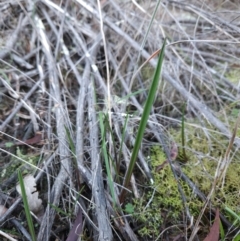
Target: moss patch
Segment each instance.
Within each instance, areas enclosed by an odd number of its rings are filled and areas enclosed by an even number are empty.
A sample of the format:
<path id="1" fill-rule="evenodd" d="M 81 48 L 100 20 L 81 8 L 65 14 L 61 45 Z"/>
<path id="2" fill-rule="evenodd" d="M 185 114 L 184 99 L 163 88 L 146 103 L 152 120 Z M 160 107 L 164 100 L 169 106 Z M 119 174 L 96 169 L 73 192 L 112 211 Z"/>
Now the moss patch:
<path id="1" fill-rule="evenodd" d="M 19 158 L 15 158 L 13 155 L 10 161 L 1 169 L 1 174 L 0 176 L 1 184 L 6 182 L 4 181 L 7 180 L 12 180 L 13 183 L 11 184 L 15 185 L 15 183 L 17 180 L 17 171 L 21 169 L 22 175 L 26 175 L 30 173 L 32 173 L 37 170 L 34 168 L 39 160 L 39 153 L 24 155 L 19 147 L 17 147 L 16 154 L 16 156 Z M 19 160 L 21 159 L 25 161 L 23 161 Z"/>
<path id="2" fill-rule="evenodd" d="M 136 209 L 139 213 L 137 220 L 146 224 L 139 232 L 141 236 L 157 237 L 167 222 L 173 224 L 181 223 L 185 222 L 184 215 L 184 209 L 181 197 L 178 190 L 178 182 L 182 188 L 186 197 L 188 207 L 192 216 L 196 219 L 203 205 L 203 203 L 186 183 L 181 180 L 176 181 L 168 163 L 160 170 L 156 172 L 156 168 L 166 160 L 164 153 L 159 145 L 152 148 L 151 157 L 151 162 L 155 183 L 145 193 L 142 199 L 135 202 Z M 207 196 L 209 192 L 214 179 L 215 173 L 219 162 L 225 153 L 228 143 L 228 139 L 218 132 L 213 130 L 205 129 L 195 123 L 186 125 L 185 135 L 186 143 L 185 150 L 189 161 L 182 166 L 182 170 L 199 189 Z M 239 180 L 240 172 L 240 155 L 239 151 L 235 151 L 232 155 L 232 160 L 227 172 L 224 183 L 219 183 L 212 198 L 212 207 L 220 207 L 222 213 L 230 220 L 232 223 L 235 219 L 224 211 L 224 207 L 227 206 L 237 214 L 240 215 L 240 184 Z M 174 129 L 168 131 L 176 143 L 181 143 L 181 131 Z M 179 144 L 179 154 L 181 154 L 181 147 Z"/>

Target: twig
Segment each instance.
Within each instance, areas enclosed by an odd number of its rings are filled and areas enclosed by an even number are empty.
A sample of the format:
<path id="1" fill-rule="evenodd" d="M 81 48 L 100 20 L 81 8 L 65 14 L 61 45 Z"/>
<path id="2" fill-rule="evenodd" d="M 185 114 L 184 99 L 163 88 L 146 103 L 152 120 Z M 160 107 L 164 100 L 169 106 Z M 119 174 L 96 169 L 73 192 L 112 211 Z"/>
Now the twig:
<path id="1" fill-rule="evenodd" d="M 18 20 L 18 25 L 16 29 L 13 33 L 13 34 L 10 35 L 8 40 L 6 40 L 6 44 L 7 42 L 5 49 L 0 51 L 0 59 L 4 59 L 12 50 L 14 45 L 17 41 L 18 39 L 19 33 L 24 25 L 25 25 L 28 19 L 26 16 L 22 21 L 23 15 L 24 14 L 20 14 L 20 16 Z"/>
<path id="2" fill-rule="evenodd" d="M 11 113 L 5 120 L 0 127 L 0 131 L 3 131 L 7 124 L 9 124 L 12 119 L 13 119 L 16 114 L 20 109 L 23 106 L 36 115 L 39 120 L 41 118 L 35 113 L 32 110 L 27 104 L 26 102 L 32 94 L 36 91 L 40 84 L 43 80 L 41 79 L 36 82 L 36 83 L 28 93 L 27 93 L 23 99 L 20 99 L 20 103 L 17 104 L 17 105 Z"/>
<path id="3" fill-rule="evenodd" d="M 76 154 L 78 162 L 78 165 L 85 165 L 83 164 L 84 152 L 84 114 L 85 100 L 87 89 L 87 81 L 89 80 L 90 76 L 90 65 L 87 61 L 85 68 L 82 79 L 81 87 L 79 91 L 79 93 L 77 105 L 77 115 L 76 124 L 77 128 L 76 133 Z"/>
<path id="4" fill-rule="evenodd" d="M 48 63 L 49 74 L 49 78 L 51 85 L 54 100 L 56 108 L 55 110 L 56 120 L 58 120 L 56 124 L 59 142 L 59 153 L 61 160 L 61 167 L 58 175 L 55 180 L 51 193 L 51 200 L 49 200 L 54 206 L 58 206 L 61 193 L 63 189 L 65 183 L 69 175 L 71 175 L 70 160 L 69 161 L 70 154 L 67 141 L 67 137 L 65 131 L 65 127 L 67 124 L 64 117 L 66 113 L 64 110 L 63 104 L 61 100 L 60 89 L 56 71 L 55 61 L 52 55 L 48 40 L 43 28 L 42 29 L 43 23 L 36 13 L 34 18 L 37 28 L 38 33 L 40 37 L 40 40 L 43 46 L 43 49 L 47 59 Z M 38 236 L 38 241 L 47 240 L 49 239 L 51 228 L 52 227 L 56 211 L 53 207 L 51 207 L 49 213 L 45 213 L 40 229 Z"/>
<path id="5" fill-rule="evenodd" d="M 11 241 L 17 241 L 17 240 L 11 237 L 11 236 L 4 232 L 0 230 L 0 235 L 4 236 L 6 238 Z"/>

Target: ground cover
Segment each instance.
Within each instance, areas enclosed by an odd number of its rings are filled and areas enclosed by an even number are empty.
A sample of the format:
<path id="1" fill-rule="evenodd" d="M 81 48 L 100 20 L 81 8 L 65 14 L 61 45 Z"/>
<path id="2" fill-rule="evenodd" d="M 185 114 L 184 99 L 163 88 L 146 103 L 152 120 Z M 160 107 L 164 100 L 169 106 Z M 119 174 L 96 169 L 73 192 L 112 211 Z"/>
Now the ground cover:
<path id="1" fill-rule="evenodd" d="M 240 171 L 239 106 L 239 43 L 240 31 L 239 24 L 240 4 L 236 1 L 119 1 L 115 0 L 105 1 L 56 1 L 40 0 L 36 2 L 27 0 L 19 1 L 4 0 L 0 2 L 0 220 L 0 233 L 2 240 L 210 240 L 240 240 L 240 196 L 239 175 Z M 16 187 L 20 180 L 23 175 L 27 197 Z M 28 218 L 25 198 L 30 204 L 32 228 Z"/>

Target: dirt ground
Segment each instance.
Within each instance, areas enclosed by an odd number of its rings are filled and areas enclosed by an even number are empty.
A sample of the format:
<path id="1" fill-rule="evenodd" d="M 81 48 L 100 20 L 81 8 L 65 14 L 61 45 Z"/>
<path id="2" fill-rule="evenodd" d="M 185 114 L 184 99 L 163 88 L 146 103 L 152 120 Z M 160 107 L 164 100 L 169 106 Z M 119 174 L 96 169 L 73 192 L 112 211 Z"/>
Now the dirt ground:
<path id="1" fill-rule="evenodd" d="M 240 1 L 194 0 L 169 1 L 101 0 L 68 0 L 64 1 L 52 0 L 1 0 L 0 5 L 0 222 L 0 240 L 132 240 L 236 240 L 240 240 L 240 204 L 239 200 L 240 186 L 237 178 L 240 173 L 240 144 L 238 124 L 239 120 L 240 52 Z M 160 81 L 138 154 L 130 185 L 123 186 L 145 105 L 164 40 L 166 43 Z M 18 191 L 19 173 L 24 177 L 32 220 L 28 221 L 26 207 Z M 127 191 L 122 201 L 118 198 L 125 187 Z M 199 206 L 190 207 L 188 202 L 196 202 Z"/>

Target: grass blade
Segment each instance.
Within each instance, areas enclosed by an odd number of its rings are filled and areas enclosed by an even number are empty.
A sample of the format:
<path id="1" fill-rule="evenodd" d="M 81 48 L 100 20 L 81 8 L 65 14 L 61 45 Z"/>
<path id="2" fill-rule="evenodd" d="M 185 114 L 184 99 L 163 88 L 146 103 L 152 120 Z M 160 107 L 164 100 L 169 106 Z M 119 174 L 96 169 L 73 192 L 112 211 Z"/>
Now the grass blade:
<path id="1" fill-rule="evenodd" d="M 125 137 L 127 125 L 129 117 L 129 116 L 127 113 L 125 120 L 123 128 L 123 132 L 122 133 L 120 146 L 119 150 L 119 154 L 117 160 L 119 165 L 117 165 L 117 168 L 119 174 L 120 166 L 120 160 L 122 153 L 123 145 Z"/>
<path id="2" fill-rule="evenodd" d="M 234 225 L 236 225 L 236 223 L 240 222 L 240 215 L 239 215 L 233 211 L 233 210 L 226 206 L 225 205 L 225 209 L 234 219 L 235 217 L 235 220 L 233 224 Z"/>
<path id="3" fill-rule="evenodd" d="M 102 145 L 101 147 L 105 163 L 105 165 L 107 173 L 107 178 L 111 194 L 113 201 L 115 207 L 116 205 L 116 201 L 114 189 L 114 185 L 112 176 L 111 171 L 109 159 L 107 151 L 106 141 L 105 137 L 106 131 L 104 124 L 104 119 L 102 111 L 101 113 L 100 111 L 99 116 L 100 127 L 101 133 Z"/>
<path id="4" fill-rule="evenodd" d="M 76 155 L 76 152 L 74 143 L 71 137 L 71 135 L 69 130 L 65 125 L 65 129 L 67 137 L 71 152 L 75 155 Z"/>
<path id="5" fill-rule="evenodd" d="M 181 132 L 182 146 L 181 161 L 185 163 L 186 161 L 187 163 L 187 156 L 185 150 L 185 114 L 186 102 L 183 106 L 182 111 L 182 119 L 181 124 L 182 122 L 181 128 Z"/>
<path id="6" fill-rule="evenodd" d="M 23 179 L 22 175 L 20 171 L 18 171 L 18 177 L 21 190 L 22 196 L 25 212 L 30 233 L 33 241 L 36 241 L 36 237 L 34 229 L 34 227 L 30 211 L 27 198 L 26 192 Z"/>
<path id="7" fill-rule="evenodd" d="M 145 105 L 143 110 L 142 117 L 140 121 L 139 128 L 137 134 L 136 139 L 130 161 L 129 165 L 123 186 L 124 187 L 120 195 L 120 201 L 122 204 L 126 191 L 126 189 L 125 189 L 128 185 L 135 165 L 138 153 L 142 140 L 143 136 L 147 123 L 155 97 L 157 89 L 159 82 L 161 72 L 164 56 L 164 52 L 166 44 L 166 39 L 165 39 L 163 44 L 154 75 L 153 79 Z"/>

